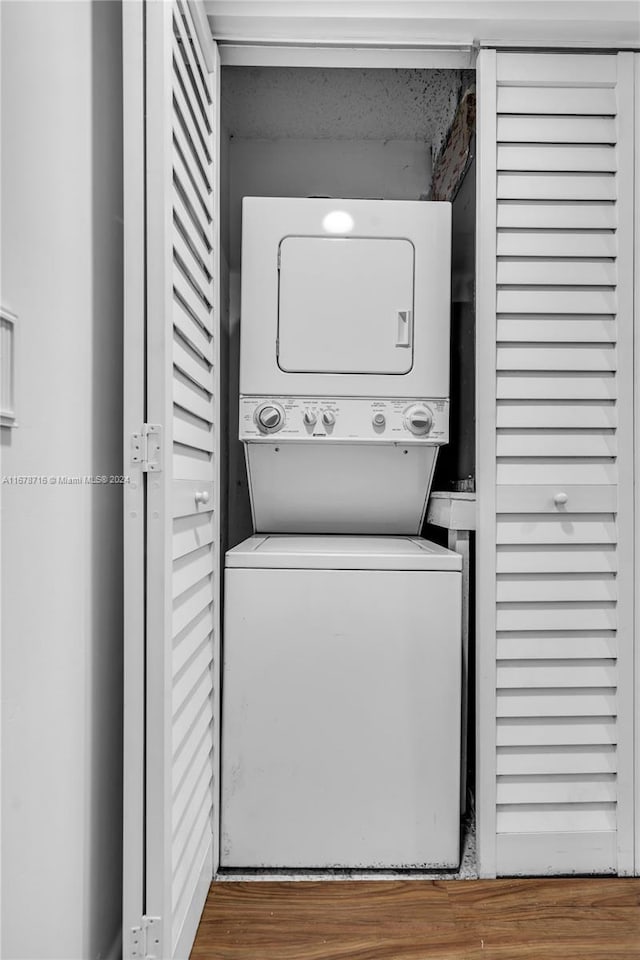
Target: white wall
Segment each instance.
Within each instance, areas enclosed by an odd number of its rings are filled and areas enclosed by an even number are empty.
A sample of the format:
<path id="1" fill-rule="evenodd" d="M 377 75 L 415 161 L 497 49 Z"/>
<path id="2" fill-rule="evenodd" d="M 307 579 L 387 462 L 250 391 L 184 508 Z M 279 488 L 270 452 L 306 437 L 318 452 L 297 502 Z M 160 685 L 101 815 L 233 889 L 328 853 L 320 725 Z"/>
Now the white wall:
<path id="1" fill-rule="evenodd" d="M 4 485 L 0 488 L 2 499 L 2 910 L 2 957 L 6 960 L 98 960 L 114 949 L 120 923 L 121 827 L 121 681 L 122 659 L 121 553 L 121 490 L 120 486 Z M 19 316 L 18 393 L 19 429 L 2 432 L 2 475 L 74 475 L 121 474 L 122 225 L 121 118 L 121 4 L 80 2 L 2 2 L 2 302 Z"/>

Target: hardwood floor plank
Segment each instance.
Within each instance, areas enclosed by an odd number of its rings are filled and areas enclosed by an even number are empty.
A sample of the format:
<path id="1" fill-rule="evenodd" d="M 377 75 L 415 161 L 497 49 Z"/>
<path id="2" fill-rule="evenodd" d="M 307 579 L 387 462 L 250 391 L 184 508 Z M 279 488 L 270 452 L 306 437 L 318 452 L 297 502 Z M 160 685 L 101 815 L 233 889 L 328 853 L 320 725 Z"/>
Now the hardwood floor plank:
<path id="1" fill-rule="evenodd" d="M 504 879 L 492 881 L 445 882 L 448 897 L 454 908 L 456 917 L 462 919 L 493 916 L 529 909 L 540 910 L 555 906 L 580 907 L 600 910 L 606 907 L 640 907 L 640 879 L 611 878 L 568 878 Z"/>
<path id="2" fill-rule="evenodd" d="M 527 880 L 457 881 L 216 882 L 212 884 L 192 954 L 192 960 L 638 960 L 640 956 L 640 879 L 542 879 Z"/>
<path id="3" fill-rule="evenodd" d="M 484 960 L 479 939 L 474 943 L 452 923 L 425 928 L 421 933 L 387 936 L 376 935 L 375 929 L 358 937 L 339 935 L 314 935 L 310 930 L 303 939 L 296 938 L 286 927 L 280 935 L 256 941 L 246 936 L 246 932 L 230 930 L 226 937 L 220 936 L 212 947 L 204 948 L 199 936 L 191 956 L 192 960 L 279 960 Z"/>
<path id="4" fill-rule="evenodd" d="M 430 922 L 455 920 L 452 906 L 445 887 L 436 881 L 351 881 L 321 882 L 317 881 L 283 882 L 261 882 L 216 883 L 212 885 L 205 910 L 206 919 L 213 919 L 242 916 L 257 922 L 274 922 L 284 919 L 290 927 L 321 922 L 324 916 L 330 921 L 333 929 L 358 930 L 360 926 L 375 922 L 386 926 L 390 924 L 398 926 L 421 920 L 421 916 L 428 915 Z"/>

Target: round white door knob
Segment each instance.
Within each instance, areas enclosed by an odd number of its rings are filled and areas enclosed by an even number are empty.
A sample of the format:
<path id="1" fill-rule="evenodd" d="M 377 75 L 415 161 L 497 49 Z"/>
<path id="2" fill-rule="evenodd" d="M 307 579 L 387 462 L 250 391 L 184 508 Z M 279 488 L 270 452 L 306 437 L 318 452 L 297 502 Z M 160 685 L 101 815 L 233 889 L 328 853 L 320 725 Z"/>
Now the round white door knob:
<path id="1" fill-rule="evenodd" d="M 428 434 L 433 424 L 433 416 L 431 411 L 425 406 L 418 404 L 409 408 L 405 414 L 405 425 L 409 431 L 418 436 Z"/>
<path id="2" fill-rule="evenodd" d="M 335 415 L 330 411 L 323 411 L 322 417 L 323 423 L 327 426 L 333 426 L 335 423 Z"/>
<path id="3" fill-rule="evenodd" d="M 560 506 L 565 505 L 568 500 L 568 495 L 564 492 L 557 492 L 554 497 L 554 501 L 555 505 Z"/>
<path id="4" fill-rule="evenodd" d="M 203 491 L 196 491 L 195 496 L 195 502 L 198 504 L 205 504 L 209 502 L 210 496 L 209 491 L 205 490 Z"/>
<path id="5" fill-rule="evenodd" d="M 306 409 L 303 416 L 304 423 L 310 426 L 316 425 L 317 421 L 317 415 L 315 411 L 311 409 Z"/>
<path id="6" fill-rule="evenodd" d="M 259 428 L 264 432 L 273 432 L 279 429 L 282 425 L 284 418 L 283 410 L 280 407 L 273 404 L 266 404 L 259 408 L 256 414 L 256 420 Z"/>

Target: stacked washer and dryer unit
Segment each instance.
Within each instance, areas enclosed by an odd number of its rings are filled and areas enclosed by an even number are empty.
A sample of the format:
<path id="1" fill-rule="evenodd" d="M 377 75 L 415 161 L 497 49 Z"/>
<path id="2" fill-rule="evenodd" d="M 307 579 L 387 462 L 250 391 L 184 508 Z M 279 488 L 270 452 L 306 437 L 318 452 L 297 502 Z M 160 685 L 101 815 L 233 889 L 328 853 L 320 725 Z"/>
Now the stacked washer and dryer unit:
<path id="1" fill-rule="evenodd" d="M 240 388 L 240 438 L 245 445 L 255 535 L 226 553 L 222 739 L 222 866 L 240 868 L 362 869 L 447 868 L 459 863 L 461 557 L 420 537 L 438 449 L 448 438 L 450 262 L 451 208 L 445 203 L 352 200 L 245 198 L 243 210 Z"/>

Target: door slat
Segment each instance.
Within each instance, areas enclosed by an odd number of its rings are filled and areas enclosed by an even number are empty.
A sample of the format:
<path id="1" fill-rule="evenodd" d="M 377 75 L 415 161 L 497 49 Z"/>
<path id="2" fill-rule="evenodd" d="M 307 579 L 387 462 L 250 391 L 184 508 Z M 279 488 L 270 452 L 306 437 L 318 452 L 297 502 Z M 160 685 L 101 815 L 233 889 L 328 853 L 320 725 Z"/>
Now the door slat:
<path id="1" fill-rule="evenodd" d="M 497 231 L 497 256 L 528 257 L 573 257 L 612 258 L 616 256 L 617 247 L 615 233 L 611 230 L 529 229 L 504 229 Z"/>
<path id="2" fill-rule="evenodd" d="M 497 88 L 497 109 L 500 114 L 545 114 L 614 116 L 616 112 L 616 97 L 614 88 L 592 88 L 587 91 L 583 88 L 559 87 L 528 87 L 505 86 Z"/>
<path id="3" fill-rule="evenodd" d="M 607 145 L 587 144 L 574 145 L 558 144 L 543 145 L 535 144 L 503 144 L 498 144 L 497 161 L 498 171 L 532 172 L 536 171 L 553 172 L 614 172 L 617 168 L 617 161 L 615 147 Z"/>
<path id="4" fill-rule="evenodd" d="M 502 285 L 526 285 L 537 284 L 551 286 L 555 285 L 568 286 L 614 286 L 616 282 L 616 264 L 611 260 L 583 259 L 566 260 L 559 258 L 546 260 L 540 259 L 518 259 L 499 259 L 497 266 L 497 282 Z"/>
<path id="5" fill-rule="evenodd" d="M 574 143 L 605 144 L 615 144 L 617 139 L 616 124 L 614 118 L 585 116 L 533 116 L 499 115 L 497 119 L 497 139 L 499 143 L 541 143 L 567 144 Z"/>
<path id="6" fill-rule="evenodd" d="M 592 174 L 584 172 L 579 173 L 569 172 L 552 173 L 548 172 L 534 173 L 518 170 L 501 171 L 497 179 L 497 199 L 547 200 L 614 201 L 616 196 L 616 181 L 611 173 Z"/>

